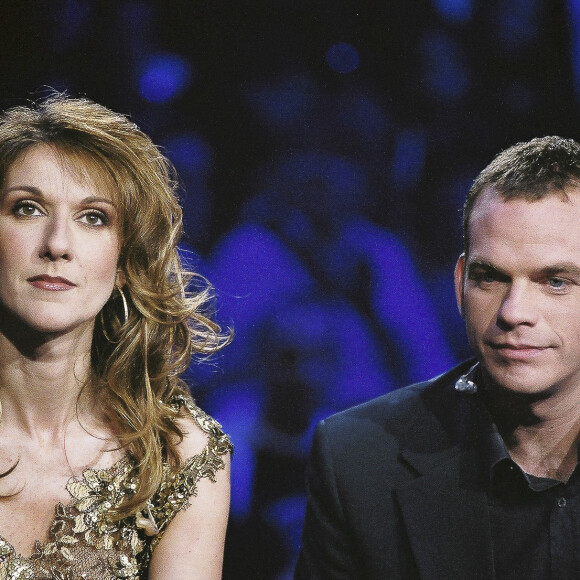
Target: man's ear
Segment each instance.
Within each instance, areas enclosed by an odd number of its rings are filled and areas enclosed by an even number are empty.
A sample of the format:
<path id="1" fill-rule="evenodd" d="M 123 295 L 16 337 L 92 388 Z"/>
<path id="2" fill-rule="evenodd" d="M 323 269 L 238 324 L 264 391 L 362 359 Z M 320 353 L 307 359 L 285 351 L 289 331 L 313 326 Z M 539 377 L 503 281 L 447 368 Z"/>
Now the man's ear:
<path id="1" fill-rule="evenodd" d="M 456 299 L 459 312 L 462 317 L 464 316 L 464 279 L 466 260 L 465 253 L 462 253 L 459 257 L 455 269 L 455 275 L 454 273 Z"/>

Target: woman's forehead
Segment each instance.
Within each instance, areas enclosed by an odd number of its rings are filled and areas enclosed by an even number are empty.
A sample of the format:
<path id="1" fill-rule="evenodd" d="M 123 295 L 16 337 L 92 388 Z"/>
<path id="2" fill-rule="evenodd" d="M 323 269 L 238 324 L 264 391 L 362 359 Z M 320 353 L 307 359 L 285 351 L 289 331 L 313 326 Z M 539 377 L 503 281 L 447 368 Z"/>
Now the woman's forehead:
<path id="1" fill-rule="evenodd" d="M 50 143 L 41 143 L 32 145 L 21 152 L 9 166 L 8 170 L 33 152 L 43 150 L 53 157 L 61 166 L 63 171 L 69 174 L 76 181 L 82 184 L 89 184 L 98 190 L 100 196 L 108 197 L 117 204 L 121 201 L 121 197 L 118 185 L 112 173 L 112 168 L 94 153 L 79 147 Z"/>

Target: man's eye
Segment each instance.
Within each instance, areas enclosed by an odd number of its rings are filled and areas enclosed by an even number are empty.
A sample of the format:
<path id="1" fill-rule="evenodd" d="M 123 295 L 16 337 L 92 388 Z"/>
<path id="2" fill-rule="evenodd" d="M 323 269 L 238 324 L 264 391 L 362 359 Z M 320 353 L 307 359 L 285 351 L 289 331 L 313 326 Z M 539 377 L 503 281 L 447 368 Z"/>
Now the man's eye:
<path id="1" fill-rule="evenodd" d="M 477 283 L 492 283 L 496 281 L 498 277 L 494 273 L 488 272 L 473 272 L 469 274 L 469 278 Z"/>
<path id="2" fill-rule="evenodd" d="M 566 281 L 560 278 L 552 278 L 550 279 L 549 280 L 549 284 L 551 288 L 557 289 L 561 289 L 566 287 Z"/>

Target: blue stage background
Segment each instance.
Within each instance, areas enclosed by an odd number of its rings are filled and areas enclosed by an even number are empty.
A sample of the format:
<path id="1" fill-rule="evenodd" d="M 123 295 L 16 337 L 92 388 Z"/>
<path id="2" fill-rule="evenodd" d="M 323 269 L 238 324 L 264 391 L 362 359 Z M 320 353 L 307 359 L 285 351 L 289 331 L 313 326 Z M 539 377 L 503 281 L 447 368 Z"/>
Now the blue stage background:
<path id="1" fill-rule="evenodd" d="M 580 36 L 580 0 L 176 0 L 22 0 L 1 6 L 0 104 L 5 108 L 39 97 L 49 86 L 90 98 L 129 115 L 164 148 L 181 173 L 185 219 L 184 259 L 216 285 L 219 321 L 236 329 L 235 342 L 211 363 L 190 369 L 189 380 L 200 404 L 223 423 L 236 445 L 232 479 L 232 503 L 224 578 L 288 580 L 299 548 L 304 505 L 304 469 L 313 427 L 322 417 L 414 381 L 431 377 L 470 354 L 453 297 L 452 271 L 461 248 L 460 209 L 469 184 L 495 153 L 517 141 L 548 134 L 579 138 Z"/>

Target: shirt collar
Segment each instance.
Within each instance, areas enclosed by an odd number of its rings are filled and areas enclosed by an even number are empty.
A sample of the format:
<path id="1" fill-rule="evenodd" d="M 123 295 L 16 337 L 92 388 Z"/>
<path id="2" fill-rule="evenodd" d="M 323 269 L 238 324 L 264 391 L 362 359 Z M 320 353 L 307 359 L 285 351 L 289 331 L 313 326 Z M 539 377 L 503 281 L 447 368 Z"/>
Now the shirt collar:
<path id="1" fill-rule="evenodd" d="M 473 396 L 477 399 L 478 421 L 476 427 L 483 472 L 486 476 L 490 491 L 494 484 L 494 478 L 498 477 L 518 479 L 523 482 L 533 491 L 543 491 L 561 483 L 552 479 L 535 477 L 525 473 L 512 459 L 493 419 L 481 395 L 482 387 L 482 376 L 480 364 L 476 363 L 463 375 L 459 378 L 455 385 L 456 390 Z M 580 447 L 579 445 L 578 458 L 580 464 Z"/>

